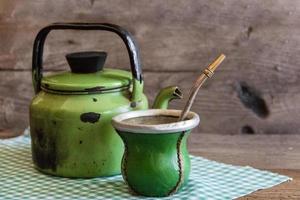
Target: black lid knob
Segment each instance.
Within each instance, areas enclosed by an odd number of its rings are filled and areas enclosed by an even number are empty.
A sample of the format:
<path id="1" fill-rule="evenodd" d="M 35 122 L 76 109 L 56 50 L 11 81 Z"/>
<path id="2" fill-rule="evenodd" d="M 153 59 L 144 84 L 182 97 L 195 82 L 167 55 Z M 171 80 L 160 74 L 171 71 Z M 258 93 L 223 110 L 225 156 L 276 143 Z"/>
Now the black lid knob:
<path id="1" fill-rule="evenodd" d="M 72 72 L 75 73 L 93 73 L 102 70 L 107 56 L 107 53 L 105 52 L 89 51 L 87 52 L 79 52 L 71 53 L 66 55 L 66 58 L 70 66 Z"/>

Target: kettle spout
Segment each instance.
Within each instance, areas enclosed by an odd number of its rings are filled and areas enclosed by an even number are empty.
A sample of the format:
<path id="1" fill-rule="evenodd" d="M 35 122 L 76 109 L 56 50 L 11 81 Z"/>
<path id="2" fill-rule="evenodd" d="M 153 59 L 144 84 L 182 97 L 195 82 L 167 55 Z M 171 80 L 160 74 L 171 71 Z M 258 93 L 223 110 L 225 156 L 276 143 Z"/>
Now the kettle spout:
<path id="1" fill-rule="evenodd" d="M 182 93 L 178 87 L 176 86 L 169 86 L 171 87 L 167 87 L 163 89 L 162 89 L 156 97 L 153 106 L 153 108 L 160 109 L 167 109 L 169 102 L 174 99 L 181 99 L 183 98 Z"/>

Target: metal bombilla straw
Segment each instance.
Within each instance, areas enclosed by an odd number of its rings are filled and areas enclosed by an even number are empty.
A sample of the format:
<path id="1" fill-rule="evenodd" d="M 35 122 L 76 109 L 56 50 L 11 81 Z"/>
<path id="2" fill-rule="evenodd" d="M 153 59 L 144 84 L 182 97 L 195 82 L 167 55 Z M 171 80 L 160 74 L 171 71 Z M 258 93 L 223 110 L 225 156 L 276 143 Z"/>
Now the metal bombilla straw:
<path id="1" fill-rule="evenodd" d="M 181 114 L 178 121 L 183 121 L 186 117 L 191 107 L 200 88 L 207 79 L 208 78 L 212 77 L 213 74 L 217 67 L 222 63 L 225 58 L 225 56 L 226 55 L 222 54 L 208 66 L 197 79 L 194 84 L 190 91 L 189 97 Z"/>

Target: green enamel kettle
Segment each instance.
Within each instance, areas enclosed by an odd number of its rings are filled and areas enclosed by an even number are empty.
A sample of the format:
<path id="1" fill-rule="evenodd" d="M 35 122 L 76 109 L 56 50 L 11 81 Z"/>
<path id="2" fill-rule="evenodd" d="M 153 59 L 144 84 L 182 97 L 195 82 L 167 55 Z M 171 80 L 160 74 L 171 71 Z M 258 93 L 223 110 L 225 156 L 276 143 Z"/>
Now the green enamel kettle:
<path id="1" fill-rule="evenodd" d="M 123 142 L 111 125 L 111 118 L 127 111 L 148 109 L 148 102 L 146 97 L 143 93 L 143 80 L 138 48 L 131 34 L 123 28 L 117 25 L 100 23 L 54 23 L 40 30 L 36 37 L 33 49 L 32 76 L 35 95 L 30 106 L 30 125 L 32 152 L 32 156 L 35 167 L 41 172 L 53 175 L 68 177 L 93 177 L 120 174 L 121 168 L 121 161 L 124 150 Z M 131 66 L 131 73 L 123 70 L 109 69 L 103 67 L 107 54 L 103 52 L 80 52 L 67 54 L 66 57 L 71 69 L 70 71 L 50 75 L 43 77 L 43 54 L 44 44 L 48 33 L 54 30 L 67 30 L 98 30 L 107 31 L 117 34 L 125 44 L 128 52 Z M 181 93 L 177 87 L 169 87 L 164 89 L 159 93 L 154 102 L 154 108 L 166 108 L 169 101 L 176 98 L 181 98 Z"/>

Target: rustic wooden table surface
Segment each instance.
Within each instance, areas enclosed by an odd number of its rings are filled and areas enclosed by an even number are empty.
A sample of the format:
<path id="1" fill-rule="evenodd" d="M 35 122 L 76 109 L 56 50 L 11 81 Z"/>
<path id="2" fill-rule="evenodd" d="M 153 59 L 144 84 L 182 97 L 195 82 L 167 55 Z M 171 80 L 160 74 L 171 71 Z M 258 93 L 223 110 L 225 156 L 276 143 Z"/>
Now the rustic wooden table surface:
<path id="1" fill-rule="evenodd" d="M 243 200 L 264 200 L 268 199 L 277 200 L 287 200 L 300 199 L 300 135 L 223 135 L 213 134 L 193 133 L 189 139 L 189 149 L 191 154 L 206 157 L 206 158 L 230 164 L 239 165 L 248 165 L 256 168 L 263 169 L 289 176 L 293 178 L 291 182 L 286 182 L 272 188 L 258 191 L 238 199 Z M 0 138 L 10 138 L 19 135 L 8 130 L 2 130 L 0 133 Z"/>

